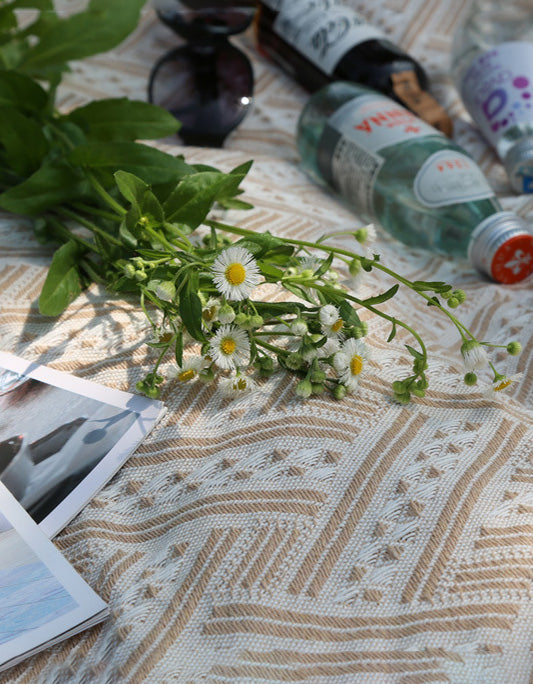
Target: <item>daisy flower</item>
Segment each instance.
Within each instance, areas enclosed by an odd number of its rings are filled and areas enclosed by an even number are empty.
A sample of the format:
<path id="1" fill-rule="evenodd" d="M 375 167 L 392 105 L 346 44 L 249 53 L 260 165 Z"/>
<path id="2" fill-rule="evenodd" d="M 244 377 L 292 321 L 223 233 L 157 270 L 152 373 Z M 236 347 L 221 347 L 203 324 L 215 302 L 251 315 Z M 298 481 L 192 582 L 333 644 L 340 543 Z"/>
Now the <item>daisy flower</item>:
<path id="1" fill-rule="evenodd" d="M 209 347 L 209 355 L 216 365 L 225 370 L 231 370 L 238 366 L 247 364 L 250 356 L 250 344 L 248 334 L 243 330 L 233 325 L 222 325 L 217 331 L 211 340 Z"/>
<path id="2" fill-rule="evenodd" d="M 349 392 L 353 392 L 357 389 L 361 373 L 364 371 L 367 359 L 369 358 L 369 348 L 365 343 L 358 339 L 349 338 L 343 345 L 340 351 L 334 357 L 333 364 L 339 375 L 340 382 L 345 385 Z"/>
<path id="3" fill-rule="evenodd" d="M 236 397 L 248 393 L 252 392 L 257 388 L 257 384 L 251 377 L 244 375 L 234 373 L 228 377 L 219 378 L 219 387 L 222 393 L 226 396 Z"/>
<path id="4" fill-rule="evenodd" d="M 254 288 L 260 281 L 260 271 L 252 254 L 242 247 L 234 246 L 225 250 L 218 255 L 212 266 L 213 280 L 219 292 L 227 298 L 236 301 L 246 299 L 251 293 Z"/>
<path id="5" fill-rule="evenodd" d="M 461 352 L 466 370 L 471 371 L 483 368 L 487 366 L 489 361 L 485 348 L 477 341 L 472 339 L 464 342 L 461 347 Z"/>
<path id="6" fill-rule="evenodd" d="M 176 365 L 171 367 L 168 371 L 168 377 L 177 379 L 181 384 L 197 378 L 199 374 L 206 366 L 208 362 L 204 357 L 195 355 L 184 359 L 181 366 Z"/>
<path id="7" fill-rule="evenodd" d="M 504 390 L 512 384 L 517 381 L 522 377 L 523 373 L 519 373 L 509 376 L 499 376 L 491 385 L 487 385 L 483 387 L 483 395 L 487 398 L 500 398 L 499 393 Z"/>
<path id="8" fill-rule="evenodd" d="M 340 316 L 338 309 L 333 305 L 324 305 L 319 312 L 319 318 L 323 333 L 329 337 L 342 337 L 342 330 L 344 323 L 343 319 Z"/>

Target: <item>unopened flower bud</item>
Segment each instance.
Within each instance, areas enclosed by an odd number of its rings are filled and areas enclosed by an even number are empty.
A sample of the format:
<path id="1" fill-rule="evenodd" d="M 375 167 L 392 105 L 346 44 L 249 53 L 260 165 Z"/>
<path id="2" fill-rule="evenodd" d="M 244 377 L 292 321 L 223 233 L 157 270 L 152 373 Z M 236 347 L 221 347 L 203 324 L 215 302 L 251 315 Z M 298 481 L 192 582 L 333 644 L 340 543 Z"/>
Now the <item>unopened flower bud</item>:
<path id="1" fill-rule="evenodd" d="M 310 381 L 306 379 L 300 381 L 297 385 L 295 389 L 295 393 L 299 396 L 303 398 L 308 398 L 313 392 L 313 387 Z"/>
<path id="2" fill-rule="evenodd" d="M 520 354 L 522 350 L 522 345 L 517 341 L 513 341 L 508 344 L 506 348 L 507 352 L 512 356 L 515 356 Z"/>
<path id="3" fill-rule="evenodd" d="M 231 305 L 227 304 L 222 305 L 219 310 L 217 316 L 220 323 L 225 324 L 229 324 L 234 322 L 236 316 L 234 311 Z"/>

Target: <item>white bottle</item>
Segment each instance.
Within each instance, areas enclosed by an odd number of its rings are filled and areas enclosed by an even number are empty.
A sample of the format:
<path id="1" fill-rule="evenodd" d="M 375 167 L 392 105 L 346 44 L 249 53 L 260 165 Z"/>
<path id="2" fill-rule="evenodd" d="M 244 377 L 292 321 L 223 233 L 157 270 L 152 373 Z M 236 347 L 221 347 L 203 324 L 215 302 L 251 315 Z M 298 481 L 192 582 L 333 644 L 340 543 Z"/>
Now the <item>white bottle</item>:
<path id="1" fill-rule="evenodd" d="M 452 50 L 452 75 L 467 110 L 486 138 L 496 151 L 505 168 L 513 189 L 520 193 L 533 193 L 533 0 L 474 0 L 471 10 L 466 20 L 455 35 Z"/>

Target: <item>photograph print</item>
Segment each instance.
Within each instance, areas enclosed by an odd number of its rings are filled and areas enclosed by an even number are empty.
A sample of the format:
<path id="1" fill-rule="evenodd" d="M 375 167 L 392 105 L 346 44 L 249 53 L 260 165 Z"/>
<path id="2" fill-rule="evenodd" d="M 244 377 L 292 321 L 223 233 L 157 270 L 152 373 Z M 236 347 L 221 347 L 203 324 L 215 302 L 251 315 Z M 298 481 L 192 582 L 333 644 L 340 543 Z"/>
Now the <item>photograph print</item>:
<path id="1" fill-rule="evenodd" d="M 160 414 L 161 404 L 139 396 L 116 391 L 42 366 L 24 372 L 20 363 L 0 353 L 0 480 L 32 517 L 50 537 L 57 533 L 93 495 L 117 470 L 140 442 Z"/>

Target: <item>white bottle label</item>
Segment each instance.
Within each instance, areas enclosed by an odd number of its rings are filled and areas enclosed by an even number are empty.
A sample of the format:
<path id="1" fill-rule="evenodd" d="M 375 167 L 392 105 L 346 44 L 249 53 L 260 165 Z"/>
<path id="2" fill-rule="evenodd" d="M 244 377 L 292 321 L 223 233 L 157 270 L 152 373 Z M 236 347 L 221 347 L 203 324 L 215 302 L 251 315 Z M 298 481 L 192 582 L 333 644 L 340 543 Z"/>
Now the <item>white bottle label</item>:
<path id="1" fill-rule="evenodd" d="M 266 0 L 266 5 L 279 12 L 273 24 L 274 31 L 283 39 L 325 73 L 331 75 L 340 59 L 354 46 L 367 40 L 386 37 L 384 33 L 367 23 L 365 19 L 349 7 L 341 0 Z"/>
<path id="2" fill-rule="evenodd" d="M 458 203 L 474 201 L 491 197 L 495 194 L 485 177 L 475 162 L 464 154 L 451 150 L 441 150 L 431 155 L 424 163 L 416 175 L 414 182 L 414 195 L 420 203 L 428 207 L 440 207 Z"/>
<path id="3" fill-rule="evenodd" d="M 476 58 L 464 76 L 460 88 L 462 97 L 467 109 L 489 142 L 495 147 L 501 137 L 510 127 L 522 123 L 533 123 L 533 42 L 506 42 L 488 51 Z"/>
<path id="4" fill-rule="evenodd" d="M 401 105 L 384 96 L 371 94 L 361 96 L 349 101 L 340 107 L 329 119 L 329 124 L 353 142 L 358 144 L 369 152 L 376 152 L 383 148 L 425 135 L 442 135 L 439 131 L 421 120 Z"/>

